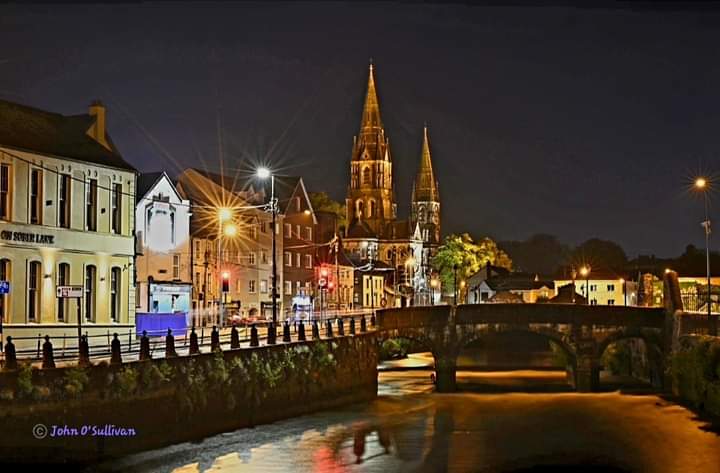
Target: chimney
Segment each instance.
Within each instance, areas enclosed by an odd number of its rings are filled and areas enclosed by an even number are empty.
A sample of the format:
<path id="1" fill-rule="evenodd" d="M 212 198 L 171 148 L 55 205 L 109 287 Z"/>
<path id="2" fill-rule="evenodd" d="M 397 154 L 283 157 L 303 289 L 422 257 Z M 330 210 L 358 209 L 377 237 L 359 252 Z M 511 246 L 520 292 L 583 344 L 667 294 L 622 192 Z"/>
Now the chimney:
<path id="1" fill-rule="evenodd" d="M 89 107 L 89 115 L 95 118 L 95 121 L 87 132 L 87 134 L 104 147 L 109 150 L 112 150 L 106 138 L 106 110 L 104 105 L 98 100 L 93 101 Z"/>

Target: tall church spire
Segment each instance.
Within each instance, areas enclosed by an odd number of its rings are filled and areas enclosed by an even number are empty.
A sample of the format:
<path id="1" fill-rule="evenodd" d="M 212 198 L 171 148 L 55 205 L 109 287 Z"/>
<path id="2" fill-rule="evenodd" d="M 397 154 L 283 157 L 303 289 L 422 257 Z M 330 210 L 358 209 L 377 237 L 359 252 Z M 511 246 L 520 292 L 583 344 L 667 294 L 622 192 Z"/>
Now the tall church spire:
<path id="1" fill-rule="evenodd" d="M 437 182 L 433 172 L 429 142 L 427 125 L 424 126 L 422 150 L 420 164 L 418 169 L 413 188 L 413 194 L 412 198 L 413 202 L 439 202 L 439 192 Z"/>
<path id="2" fill-rule="evenodd" d="M 369 139 L 375 139 L 379 133 L 384 135 L 383 127 L 380 115 L 379 103 L 377 95 L 374 77 L 374 66 L 370 61 L 367 89 L 364 105 L 360 129 L 360 134 L 361 138 Z"/>

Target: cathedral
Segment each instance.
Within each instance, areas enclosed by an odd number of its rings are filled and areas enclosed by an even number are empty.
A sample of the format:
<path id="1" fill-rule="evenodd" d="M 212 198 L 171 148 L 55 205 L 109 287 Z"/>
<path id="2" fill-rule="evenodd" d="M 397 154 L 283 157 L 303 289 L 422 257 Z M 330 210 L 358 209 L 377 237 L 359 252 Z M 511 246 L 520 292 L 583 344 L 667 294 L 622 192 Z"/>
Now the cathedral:
<path id="1" fill-rule="evenodd" d="M 382 274 L 383 287 L 369 296 L 371 306 L 378 307 L 414 304 L 427 305 L 440 297 L 439 291 L 433 291 L 431 287 L 431 260 L 440 244 L 440 202 L 438 184 L 433 171 L 427 127 L 424 128 L 419 165 L 413 186 L 409 220 L 398 220 L 393 181 L 393 165 L 389 142 L 381 118 L 373 67 L 370 63 L 368 82 L 359 133 L 354 137 L 350 167 L 350 179 L 346 201 L 346 212 L 348 223 L 343 241 L 344 248 L 361 273 L 374 274 L 376 280 Z M 361 294 L 365 284 L 360 283 Z"/>

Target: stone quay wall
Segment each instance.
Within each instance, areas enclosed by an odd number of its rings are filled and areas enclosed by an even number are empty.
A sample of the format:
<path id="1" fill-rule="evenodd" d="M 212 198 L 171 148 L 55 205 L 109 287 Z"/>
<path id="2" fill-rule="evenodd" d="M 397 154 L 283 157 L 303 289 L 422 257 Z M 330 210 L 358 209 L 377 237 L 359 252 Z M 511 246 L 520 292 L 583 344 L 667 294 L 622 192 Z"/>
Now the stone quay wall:
<path id="1" fill-rule="evenodd" d="M 18 370 L 0 373 L 0 421 L 4 434 L 0 436 L 0 462 L 59 462 L 86 463 L 181 442 L 195 440 L 219 433 L 270 422 L 356 402 L 371 400 L 377 396 L 377 375 L 378 353 L 376 336 L 373 332 L 327 339 L 299 342 L 164 359 L 137 361 L 116 365 L 101 363 L 88 367 L 38 369 L 22 364 Z"/>

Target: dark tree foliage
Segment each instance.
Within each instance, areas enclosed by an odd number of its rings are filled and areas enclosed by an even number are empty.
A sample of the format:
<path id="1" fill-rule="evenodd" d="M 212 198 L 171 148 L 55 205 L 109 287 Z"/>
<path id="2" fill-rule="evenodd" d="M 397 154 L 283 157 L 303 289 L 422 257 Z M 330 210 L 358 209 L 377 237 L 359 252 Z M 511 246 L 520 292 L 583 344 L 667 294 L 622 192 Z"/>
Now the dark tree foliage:
<path id="1" fill-rule="evenodd" d="M 573 264 L 578 265 L 589 264 L 593 268 L 600 270 L 622 272 L 627 266 L 628 260 L 624 250 L 619 244 L 611 241 L 592 238 L 579 245 L 573 252 L 572 257 Z"/>
<path id="2" fill-rule="evenodd" d="M 572 251 L 569 246 L 560 242 L 556 236 L 547 234 L 536 234 L 524 241 L 509 241 L 501 242 L 497 245 L 509 255 L 513 262 L 514 267 L 518 270 L 530 273 L 535 273 L 545 275 L 550 275 L 554 273 L 558 267 L 568 262 Z"/>

